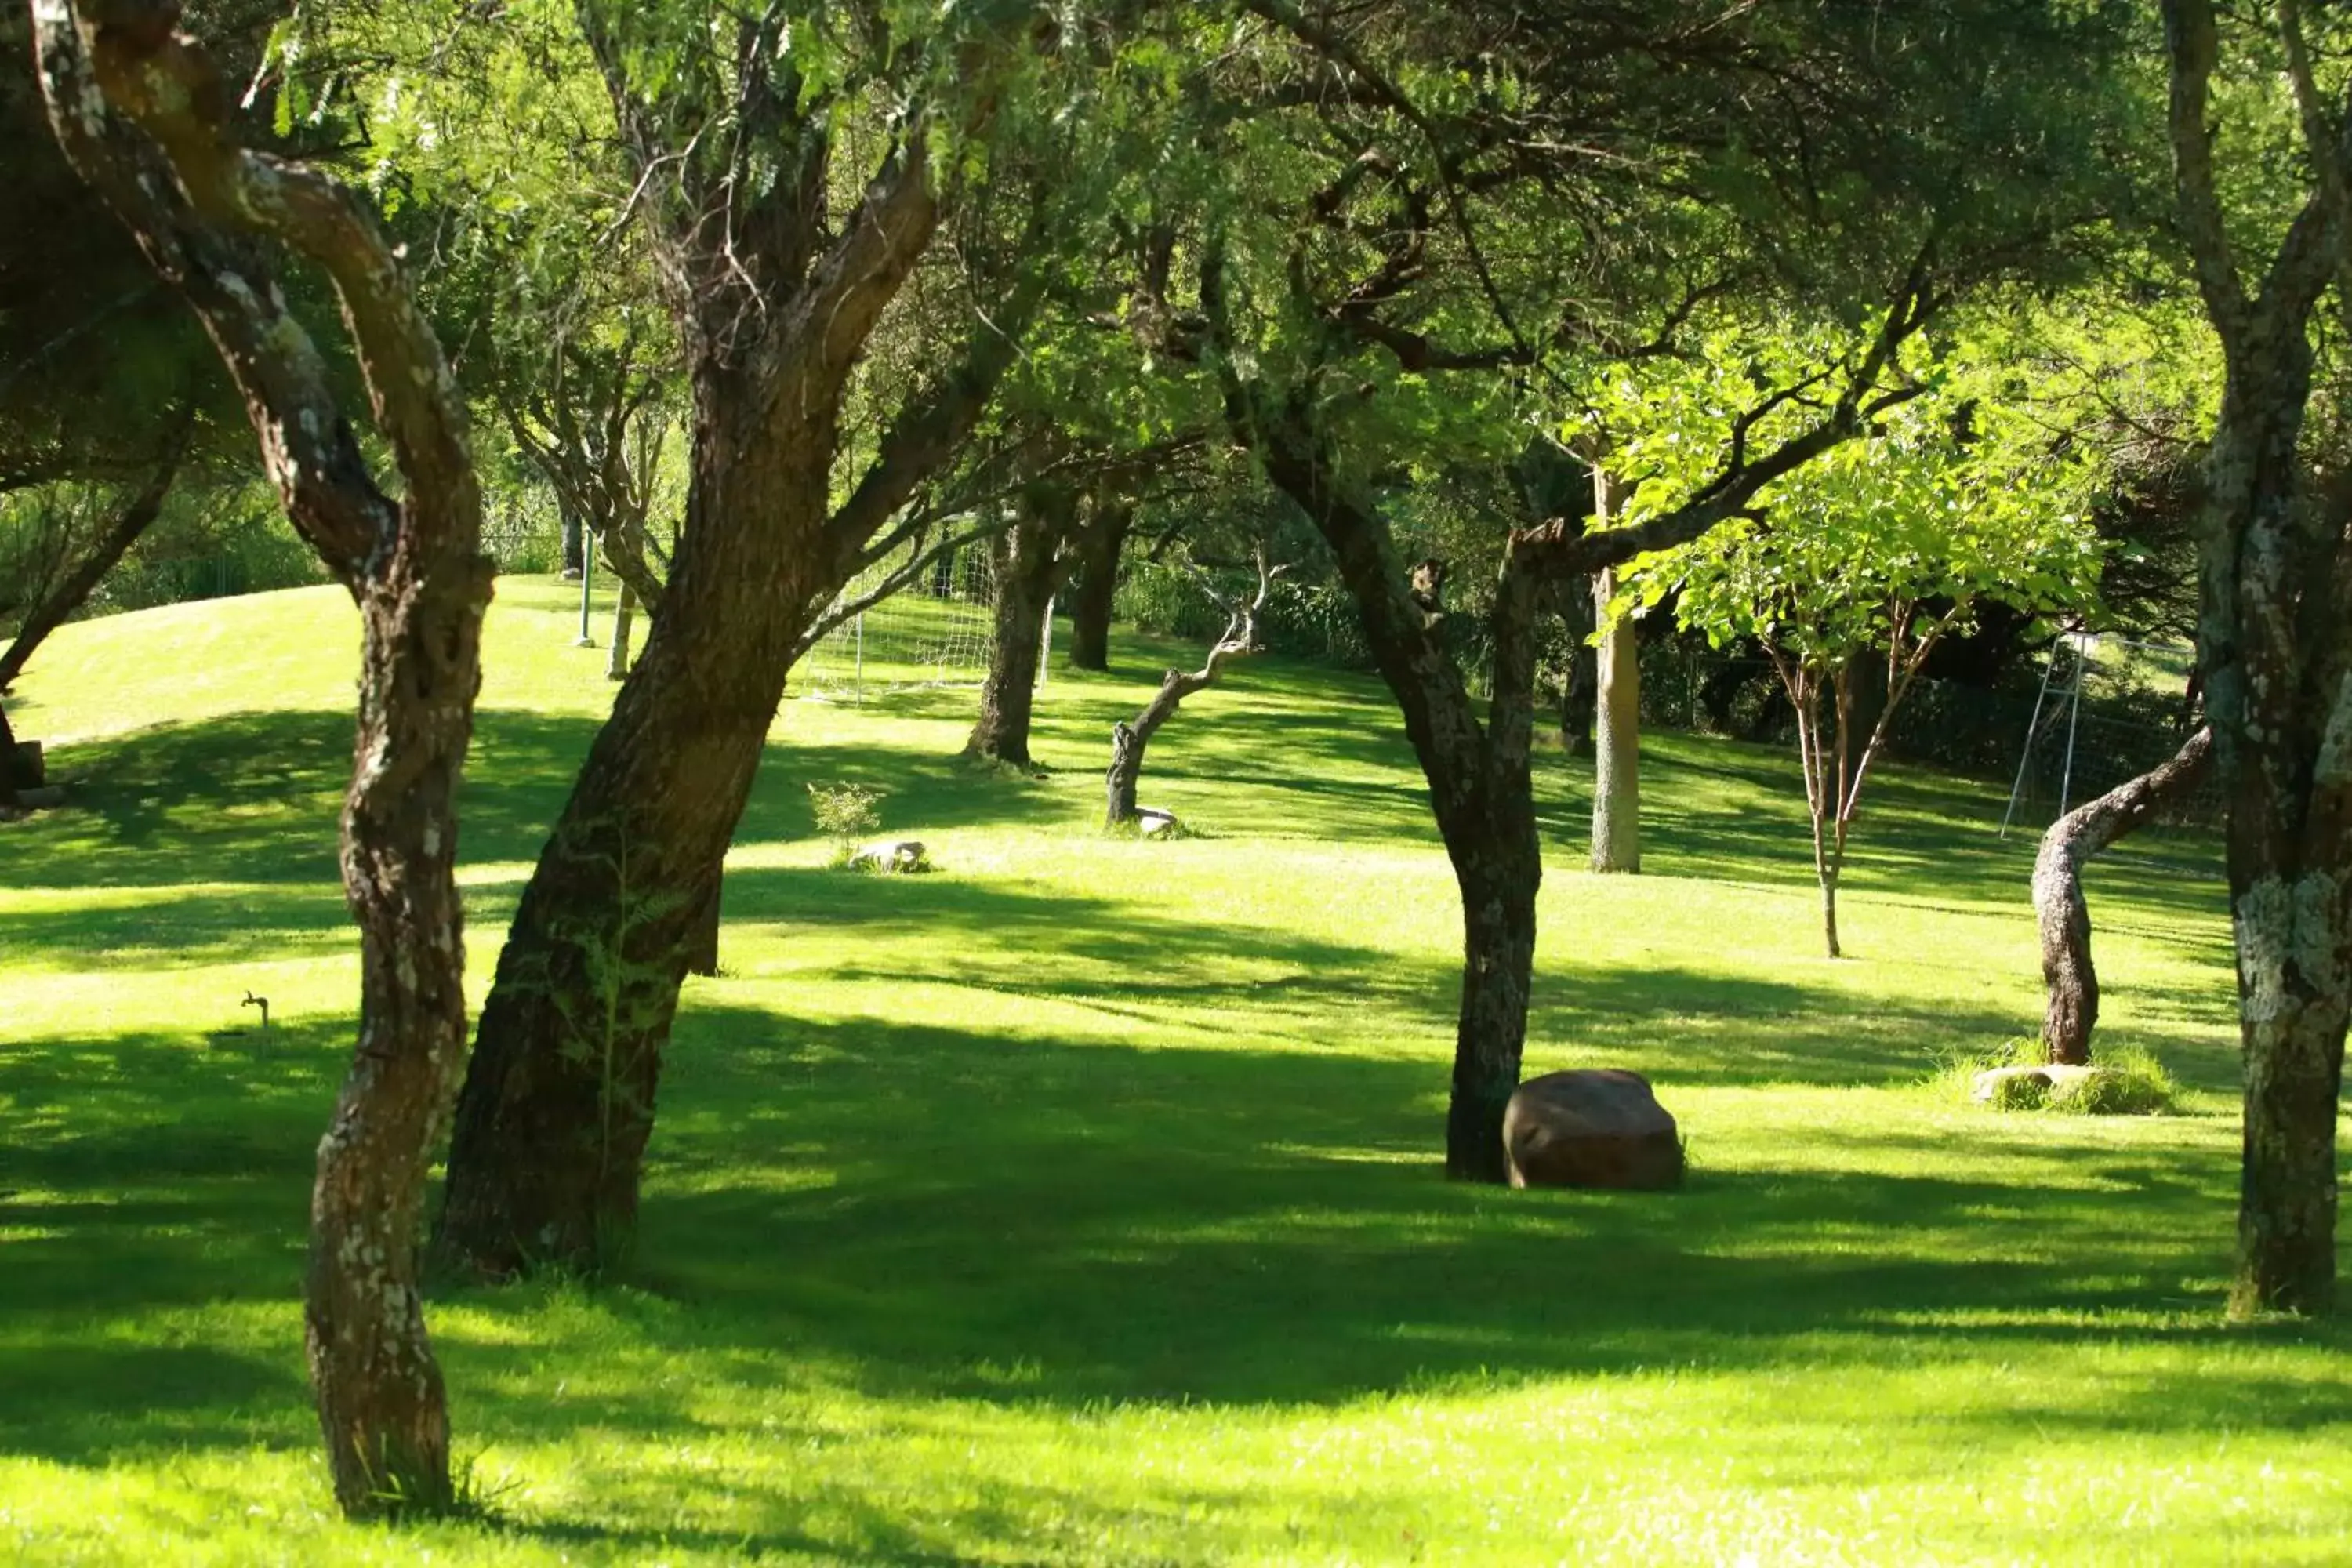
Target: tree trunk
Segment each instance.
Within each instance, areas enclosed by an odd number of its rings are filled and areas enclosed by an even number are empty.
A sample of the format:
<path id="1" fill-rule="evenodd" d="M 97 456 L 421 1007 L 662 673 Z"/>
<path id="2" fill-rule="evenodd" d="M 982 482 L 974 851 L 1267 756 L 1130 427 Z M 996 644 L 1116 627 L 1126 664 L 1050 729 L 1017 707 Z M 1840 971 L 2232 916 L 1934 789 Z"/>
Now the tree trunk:
<path id="1" fill-rule="evenodd" d="M 605 674 L 607 679 L 616 681 L 624 679 L 629 668 L 636 598 L 635 590 L 625 578 L 619 587 Z"/>
<path id="2" fill-rule="evenodd" d="M 1114 728 L 1111 760 L 1107 774 L 1106 826 L 1115 826 L 1136 815 L 1137 793 L 1145 750 L 1155 732 L 1177 711 L 1183 700 L 1216 683 L 1229 659 L 1253 652 L 1255 647 L 1257 622 L 1276 580 L 1287 566 L 1268 566 L 1262 547 L 1258 555 L 1258 581 L 1254 600 L 1219 600 L 1229 612 L 1229 623 L 1198 671 L 1168 670 L 1159 689 L 1132 723 L 1119 722 Z"/>
<path id="3" fill-rule="evenodd" d="M 1491 614 L 1495 652 L 1494 689 L 1483 727 L 1444 637 L 1443 609 L 1418 597 L 1384 521 L 1369 502 L 1345 488 L 1316 436 L 1291 414 L 1258 402 L 1236 422 L 1237 433 L 1252 442 L 1271 481 L 1297 502 L 1328 542 L 1357 608 L 1374 662 L 1392 692 L 1430 789 L 1432 808 L 1462 891 L 1465 963 L 1446 1127 L 1446 1172 L 1453 1178 L 1504 1184 L 1508 1180 L 1501 1125 L 1523 1054 L 1541 868 L 1531 777 L 1537 581 L 1507 564 Z"/>
<path id="4" fill-rule="evenodd" d="M 2143 825 L 2164 805 L 2193 791 L 2205 775 L 2211 751 L 2210 730 L 2200 729 L 2171 760 L 2060 817 L 2042 838 L 2031 887 L 2039 929 L 2047 1003 L 2042 1039 L 2047 1062 L 2079 1066 L 2091 1061 L 2090 1040 L 2098 1016 L 2099 991 L 2092 956 L 2090 916 L 2082 886 L 2082 869 L 2087 861 Z"/>
<path id="5" fill-rule="evenodd" d="M 966 756 L 1028 768 L 1033 766 L 1029 744 L 1032 712 L 1042 658 L 1045 616 L 1057 583 L 1057 556 L 1076 503 L 1076 496 L 1063 488 L 1040 486 L 1022 497 L 1023 514 L 995 544 L 997 597 L 990 665 L 982 692 L 980 714 L 965 747 Z"/>
<path id="6" fill-rule="evenodd" d="M 1503 1134 L 1505 1112 L 1518 1082 L 1525 1039 L 1536 935 L 1535 899 L 1541 872 L 1534 847 L 1498 840 L 1454 858 L 1465 918 L 1464 971 L 1447 1127 L 1446 1172 L 1454 1179 L 1507 1185 L 1509 1174 Z"/>
<path id="7" fill-rule="evenodd" d="M 1106 826 L 1115 826 L 1134 817 L 1137 812 L 1139 782 L 1144 742 L 1133 726 L 1123 721 L 1114 724 L 1111 760 L 1106 773 Z"/>
<path id="8" fill-rule="evenodd" d="M 1078 536 L 1078 571 L 1071 605 L 1072 641 L 1069 658 L 1074 668 L 1096 671 L 1107 671 L 1108 642 L 1120 554 L 1135 517 L 1134 504 L 1122 500 L 1098 502 L 1095 515 Z"/>
<path id="9" fill-rule="evenodd" d="M 360 1043 L 317 1158 L 305 1313 L 309 1359 L 338 1500 L 348 1513 L 444 1509 L 452 1501 L 447 1415 L 442 1381 L 426 1337 L 417 1272 L 427 1173 L 467 1054 L 461 900 L 455 875 L 457 796 L 479 680 L 479 630 L 491 584 L 488 564 L 474 555 L 478 500 L 475 516 L 439 524 L 448 542 L 431 554 L 404 546 L 362 597 L 363 645 L 356 755 L 390 765 L 362 765 L 355 773 L 344 811 L 342 860 L 347 900 L 360 930 L 362 965 Z M 428 504 L 413 492 L 405 508 Z"/>
<path id="10" fill-rule="evenodd" d="M 462 904 L 455 875 L 457 789 L 470 734 L 492 565 L 479 554 L 480 510 L 463 398 L 393 251 L 361 203 L 304 164 L 241 152 L 219 119 L 227 98 L 208 58 L 172 28 L 173 11 L 84 4 L 36 8 L 42 79 L 58 142 L 131 229 L 152 264 L 202 317 L 242 395 L 290 521 L 356 600 L 362 631 L 354 766 L 342 813 L 340 869 L 362 956 L 358 1043 L 317 1156 L 304 1308 L 308 1360 L 337 1500 L 348 1515 L 445 1508 L 453 1500 L 446 1403 L 420 1307 L 417 1246 L 427 1169 L 466 1052 Z M 382 437 L 404 481 L 397 502 L 377 484 L 333 391 L 326 358 L 285 308 L 283 293 L 253 242 L 257 234 L 302 253 L 332 279 Z"/>
<path id="11" fill-rule="evenodd" d="M 1598 694 L 1594 746 L 1594 775 L 1591 868 L 1599 873 L 1638 873 L 1640 869 L 1639 799 L 1639 677 L 1634 625 L 1623 617 L 1603 636 L 1596 662 Z M 1592 591 L 1597 612 L 1602 611 L 1614 593 L 1614 573 L 1607 570 L 1594 575 Z"/>
<path id="12" fill-rule="evenodd" d="M 1564 752 L 1570 757 L 1582 755 L 1591 742 L 1598 708 L 1598 655 L 1591 641 L 1595 626 L 1593 596 L 1580 584 L 1564 586 L 1555 596 L 1569 641 L 1568 661 L 1562 673 L 1559 720 L 1560 741 Z"/>
<path id="13" fill-rule="evenodd" d="M 45 638 L 78 609 L 160 513 L 179 465 L 180 454 L 176 446 L 144 488 L 123 510 L 107 532 L 26 616 L 7 648 L 0 654 L 0 691 L 7 689 L 21 673 L 30 657 Z"/>
<path id="14" fill-rule="evenodd" d="M 18 755 L 16 741 L 5 710 L 5 701 L 0 701 L 0 808 L 14 810 L 18 806 L 17 789 Z"/>
<path id="15" fill-rule="evenodd" d="M 651 1131 L 661 1063 L 684 977 L 698 958 L 709 961 L 719 866 L 746 803 L 800 631 L 828 596 L 827 553 L 820 548 L 831 444 L 815 429 L 791 445 L 731 437 L 761 420 L 761 400 L 735 377 L 698 376 L 698 429 L 729 434 L 698 443 L 687 526 L 660 613 L 596 738 L 517 910 L 479 1024 L 474 1063 L 460 1097 L 435 1247 L 454 1268 L 501 1279 L 540 1264 L 593 1272 L 619 1261 L 633 1237 L 643 1154 Z"/>

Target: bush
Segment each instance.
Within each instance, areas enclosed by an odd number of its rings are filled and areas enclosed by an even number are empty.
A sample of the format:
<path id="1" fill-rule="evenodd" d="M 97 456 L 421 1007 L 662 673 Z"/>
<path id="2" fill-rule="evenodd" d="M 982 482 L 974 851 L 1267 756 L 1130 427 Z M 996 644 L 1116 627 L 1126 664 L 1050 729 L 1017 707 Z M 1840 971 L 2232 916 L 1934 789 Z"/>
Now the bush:
<path id="1" fill-rule="evenodd" d="M 874 834 L 879 826 L 878 805 L 883 796 L 872 788 L 846 782 L 829 784 L 811 782 L 806 786 L 817 831 L 835 841 L 834 865 L 845 866 L 859 847 L 859 841 Z"/>
<path id="2" fill-rule="evenodd" d="M 1987 1108 L 1998 1111 L 2040 1111 L 2087 1115 L 2163 1115 L 2173 1110 L 2180 1089 L 2170 1074 L 2145 1047 L 2126 1045 L 2096 1053 L 2093 1065 L 2102 1070 L 2055 1088 L 2044 1080 L 2021 1076 L 2003 1081 Z M 1988 1050 L 1945 1053 L 1929 1080 L 1929 1088 L 1941 1098 L 1975 1106 L 1974 1081 L 1984 1071 L 2011 1067 L 2043 1065 L 2044 1056 L 2039 1037 L 2023 1034 Z"/>

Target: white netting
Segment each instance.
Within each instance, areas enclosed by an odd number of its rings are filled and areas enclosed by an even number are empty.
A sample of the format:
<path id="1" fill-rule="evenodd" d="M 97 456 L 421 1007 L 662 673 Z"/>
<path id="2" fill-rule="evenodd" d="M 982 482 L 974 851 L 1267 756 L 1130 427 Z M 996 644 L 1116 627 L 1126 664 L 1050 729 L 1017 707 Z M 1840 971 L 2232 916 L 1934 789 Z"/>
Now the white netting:
<path id="1" fill-rule="evenodd" d="M 986 546 L 974 543 L 927 566 L 917 579 L 872 607 L 846 620 L 812 647 L 794 668 L 791 686 L 797 695 L 856 700 L 868 693 L 912 687 L 978 684 L 986 677 L 993 634 L 995 583 Z M 894 558 L 876 564 L 845 588 L 842 598 L 854 600 L 905 563 Z"/>
<path id="2" fill-rule="evenodd" d="M 2167 761 L 2187 739 L 2195 653 L 2189 646 L 2137 642 L 2113 636 L 2070 635 L 2053 645 L 2020 756 L 2003 828 L 2039 831 L 2065 812 Z M 2218 818 L 2219 789 L 2210 782 L 2167 809 L 2161 819 L 2178 823 L 2206 823 Z"/>

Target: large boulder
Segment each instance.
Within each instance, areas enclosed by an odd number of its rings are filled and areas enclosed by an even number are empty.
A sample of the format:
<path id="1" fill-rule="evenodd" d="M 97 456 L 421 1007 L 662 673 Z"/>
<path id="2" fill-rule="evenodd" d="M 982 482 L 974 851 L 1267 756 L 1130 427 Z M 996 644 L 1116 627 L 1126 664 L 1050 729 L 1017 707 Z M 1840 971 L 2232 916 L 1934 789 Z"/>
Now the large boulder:
<path id="1" fill-rule="evenodd" d="M 1637 1073 L 1614 1069 L 1580 1069 L 1545 1075 L 1521 1083 L 1507 1105 L 1503 1127 L 1511 1186 L 1558 1186 L 1659 1190 L 1680 1186 L 1685 1168 L 1683 1147 L 1674 1118 L 1659 1104 L 1647 1080 Z"/>

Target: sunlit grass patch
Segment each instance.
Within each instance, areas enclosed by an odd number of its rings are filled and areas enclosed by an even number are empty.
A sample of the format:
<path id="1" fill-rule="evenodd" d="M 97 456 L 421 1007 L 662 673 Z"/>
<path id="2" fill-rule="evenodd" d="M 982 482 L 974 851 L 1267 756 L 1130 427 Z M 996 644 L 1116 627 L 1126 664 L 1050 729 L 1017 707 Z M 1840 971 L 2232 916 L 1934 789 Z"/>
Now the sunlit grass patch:
<path id="1" fill-rule="evenodd" d="M 1446 1184 L 1438 1159 L 1461 953 L 1455 892 L 1394 713 L 1369 679 L 1269 658 L 1248 661 L 1154 741 L 1147 786 L 1204 837 L 1155 845 L 1097 832 L 1107 736 L 1182 649 L 1118 645 L 1110 677 L 1055 671 L 1040 706 L 1035 778 L 960 768 L 972 693 L 943 689 L 785 707 L 728 872 L 721 978 L 690 982 L 671 1046 L 635 1266 L 607 1288 L 442 1289 L 430 1308 L 458 1433 L 494 1505 L 478 1523 L 354 1531 L 333 1519 L 304 1386 L 299 1305 L 310 1163 L 350 1046 L 356 969 L 334 879 L 332 837 L 349 745 L 348 605 L 321 589 L 68 627 L 26 679 L 22 732 L 53 739 L 74 803 L 0 835 L 0 1560 L 121 1563 L 1099 1563 L 2339 1562 L 2352 1554 L 2352 1350 L 2340 1328 L 2223 1329 L 2237 1144 L 2228 928 L 2212 843 L 2177 834 L 2101 858 L 2089 877 L 2106 1005 L 2097 1051 L 2145 1050 L 2188 1087 L 2167 1118 L 1993 1117 L 1920 1089 L 1939 1056 L 1992 1050 L 2040 1016 L 2028 842 L 1998 840 L 1996 789 L 1897 768 L 1882 781 L 1848 878 L 1846 963 L 1821 959 L 1794 763 L 1767 750 L 1667 734 L 1645 740 L 1645 877 L 1581 874 L 1585 783 L 1555 753 L 1538 770 L 1549 873 L 1527 1070 L 1624 1065 L 1649 1074 L 1691 1142 L 1692 1180 L 1680 1194 L 1514 1193 Z M 501 928 L 610 692 L 599 652 L 570 647 L 575 588 L 501 582 L 462 840 L 477 1001 Z M 885 789 L 881 833 L 921 838 L 941 869 L 910 879 L 834 875 L 806 783 Z M 208 668 L 184 703 L 147 678 L 193 650 Z"/>

